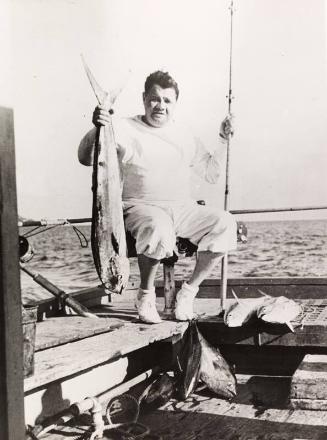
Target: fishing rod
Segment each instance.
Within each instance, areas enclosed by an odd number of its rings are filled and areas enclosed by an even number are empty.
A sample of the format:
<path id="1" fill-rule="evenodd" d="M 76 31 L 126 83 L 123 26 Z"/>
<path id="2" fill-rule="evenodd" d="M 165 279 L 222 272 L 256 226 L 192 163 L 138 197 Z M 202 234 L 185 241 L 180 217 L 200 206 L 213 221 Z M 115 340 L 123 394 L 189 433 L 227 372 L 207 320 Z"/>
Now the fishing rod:
<path id="1" fill-rule="evenodd" d="M 306 207 L 295 207 L 275 208 L 251 209 L 235 210 L 231 210 L 229 211 L 233 214 L 242 214 L 263 213 L 284 212 L 306 211 L 309 210 L 326 210 L 327 206 L 310 206 Z"/>
<path id="2" fill-rule="evenodd" d="M 20 269 L 33 279 L 36 283 L 40 285 L 53 295 L 60 301 L 65 304 L 69 307 L 80 316 L 92 318 L 98 318 L 98 316 L 91 312 L 84 306 L 71 296 L 61 289 L 59 288 L 47 279 L 41 275 L 32 271 L 28 268 L 22 263 L 20 261 Z"/>
<path id="3" fill-rule="evenodd" d="M 233 38 L 233 9 L 234 5 L 233 0 L 231 0 L 230 7 L 230 36 L 229 71 L 229 78 L 228 103 L 228 118 L 231 118 L 232 97 L 232 60 Z M 225 310 L 226 299 L 227 293 L 227 279 L 228 261 L 228 257 L 227 253 L 222 257 L 221 270 L 221 282 L 220 293 L 221 309 Z M 227 138 L 226 155 L 226 166 L 225 183 L 224 206 L 224 210 L 228 212 L 229 204 L 229 178 L 230 156 L 230 147 L 231 133 L 229 133 Z"/>
<path id="4" fill-rule="evenodd" d="M 72 224 L 77 224 L 90 223 L 92 219 L 89 217 L 82 218 L 53 219 L 29 220 L 19 219 L 18 224 L 19 227 L 53 226 L 58 225 L 66 226 Z M 287 212 L 291 212 L 313 210 L 327 210 L 327 206 L 309 206 L 305 207 L 293 207 L 271 208 L 255 208 L 251 209 L 229 210 L 230 213 L 236 215 L 263 213 Z"/>

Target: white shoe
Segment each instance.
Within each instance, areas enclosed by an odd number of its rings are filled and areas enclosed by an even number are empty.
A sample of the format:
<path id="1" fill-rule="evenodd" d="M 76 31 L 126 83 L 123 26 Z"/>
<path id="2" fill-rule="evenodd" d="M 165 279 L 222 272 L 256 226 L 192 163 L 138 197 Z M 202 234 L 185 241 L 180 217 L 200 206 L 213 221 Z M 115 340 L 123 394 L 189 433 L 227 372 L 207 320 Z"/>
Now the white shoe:
<path id="1" fill-rule="evenodd" d="M 138 312 L 139 318 L 142 322 L 150 324 L 156 324 L 162 322 L 160 316 L 157 311 L 155 302 L 156 298 L 155 291 L 144 291 L 140 288 L 135 301 L 135 306 Z"/>
<path id="2" fill-rule="evenodd" d="M 194 319 L 195 315 L 193 309 L 194 299 L 198 291 L 198 288 L 196 289 L 193 288 L 186 283 L 184 283 L 176 296 L 175 318 L 180 321 L 185 321 Z"/>

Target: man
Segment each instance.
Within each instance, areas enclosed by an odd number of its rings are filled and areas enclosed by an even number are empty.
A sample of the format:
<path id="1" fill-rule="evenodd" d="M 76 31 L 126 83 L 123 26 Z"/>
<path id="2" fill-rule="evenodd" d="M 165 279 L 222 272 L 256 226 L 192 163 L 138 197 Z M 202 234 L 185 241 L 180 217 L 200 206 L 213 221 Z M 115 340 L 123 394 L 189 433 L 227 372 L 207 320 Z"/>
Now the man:
<path id="1" fill-rule="evenodd" d="M 226 252 L 236 248 L 236 222 L 229 213 L 210 207 L 197 204 L 190 196 L 190 181 L 192 169 L 211 183 L 215 183 L 219 176 L 218 150 L 211 154 L 205 150 L 199 140 L 192 137 L 189 131 L 175 123 L 173 116 L 179 93 L 178 85 L 167 72 L 157 71 L 147 77 L 143 95 L 144 115 L 118 120 L 113 117 L 113 122 L 123 180 L 123 205 L 126 227 L 136 240 L 136 247 L 140 272 L 140 286 L 135 303 L 141 321 L 148 323 L 159 323 L 161 319 L 157 311 L 155 303 L 156 298 L 154 284 L 155 276 L 161 259 L 172 255 L 176 241 L 176 236 L 187 238 L 198 247 L 197 259 L 193 274 L 182 286 L 176 297 L 175 317 L 179 320 L 189 320 L 193 318 L 193 303 L 201 282 L 207 277 L 217 263 Z M 96 129 L 94 128 L 82 139 L 79 149 L 79 161 L 85 165 L 92 165 L 92 160 Z M 93 124 L 99 126 L 107 124 L 111 117 L 107 109 L 100 106 L 93 112 Z M 220 136 L 224 142 L 232 132 L 231 120 L 227 117 L 221 125 Z"/>

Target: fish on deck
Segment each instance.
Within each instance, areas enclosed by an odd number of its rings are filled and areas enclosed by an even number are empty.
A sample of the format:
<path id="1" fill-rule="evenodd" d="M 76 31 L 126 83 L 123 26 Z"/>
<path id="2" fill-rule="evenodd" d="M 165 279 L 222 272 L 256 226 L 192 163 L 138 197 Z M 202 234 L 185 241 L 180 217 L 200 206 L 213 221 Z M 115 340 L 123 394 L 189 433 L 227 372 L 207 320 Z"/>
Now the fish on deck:
<path id="1" fill-rule="evenodd" d="M 254 299 L 250 301 L 241 301 L 237 296 L 232 288 L 232 292 L 236 301 L 225 311 L 224 316 L 224 323 L 229 327 L 239 327 L 241 326 L 257 315 L 257 309 L 265 304 L 272 297 L 265 295 L 262 297 Z"/>
<path id="2" fill-rule="evenodd" d="M 93 257 L 96 269 L 101 282 L 108 293 L 121 293 L 127 286 L 129 275 L 129 261 L 127 257 L 127 249 L 122 204 L 122 184 L 112 121 L 108 124 L 97 128 L 97 132 L 94 153 L 92 187 L 93 195 L 91 241 Z M 90 83 L 99 103 L 110 111 L 120 91 L 107 93 L 100 88 L 83 58 L 84 67 Z"/>
<path id="3" fill-rule="evenodd" d="M 270 297 L 268 300 L 257 309 L 257 316 L 264 321 L 269 323 L 280 324 L 285 324 L 289 327 L 292 332 L 294 332 L 294 329 L 291 323 L 302 311 L 302 306 L 293 300 L 285 297 L 286 296 L 280 296 L 275 298 Z"/>
<path id="4" fill-rule="evenodd" d="M 208 389 L 212 391 L 219 396 L 230 400 L 236 396 L 236 377 L 231 368 L 227 362 L 220 353 L 219 349 L 214 347 L 207 342 L 198 329 L 197 328 L 201 351 L 201 355 L 199 375 L 199 379 L 206 385 Z"/>

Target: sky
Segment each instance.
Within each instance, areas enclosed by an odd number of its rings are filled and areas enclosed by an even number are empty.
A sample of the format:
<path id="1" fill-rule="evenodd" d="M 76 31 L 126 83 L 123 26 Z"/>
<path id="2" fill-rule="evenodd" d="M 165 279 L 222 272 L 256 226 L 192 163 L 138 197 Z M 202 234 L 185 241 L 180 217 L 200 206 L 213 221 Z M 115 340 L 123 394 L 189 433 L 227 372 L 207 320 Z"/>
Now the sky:
<path id="1" fill-rule="evenodd" d="M 13 0 L 6 24 L 10 41 L 5 48 L 12 65 L 4 73 L 5 80 L 0 80 L 0 105 L 12 104 L 14 108 L 18 203 L 19 215 L 30 218 L 78 218 L 91 216 L 91 168 L 80 165 L 77 159 L 77 150 L 81 137 L 92 127 L 91 118 L 96 101 L 85 74 L 80 57 L 82 53 L 98 81 L 105 90 L 125 85 L 115 107 L 117 117 L 142 113 L 142 95 L 145 76 L 159 68 L 167 69 L 179 82 L 180 94 L 176 117 L 188 124 L 210 149 L 219 147 L 224 160 L 225 149 L 218 141 L 219 124 L 227 112 L 227 103 L 230 44 L 230 1 L 224 0 L 96 0 Z M 327 205 L 326 167 L 327 163 L 326 85 L 326 2 L 322 0 L 234 0 L 232 68 L 232 80 L 235 133 L 230 146 L 230 209 L 269 208 Z M 220 182 L 216 185 L 205 184 L 195 179 L 193 183 L 193 197 L 204 199 L 210 204 L 224 206 L 224 161 Z M 314 212 L 251 216 L 252 219 L 291 218 L 327 218 L 327 210 Z"/>

